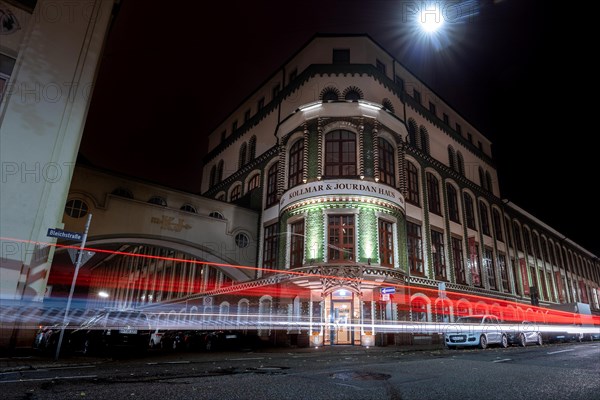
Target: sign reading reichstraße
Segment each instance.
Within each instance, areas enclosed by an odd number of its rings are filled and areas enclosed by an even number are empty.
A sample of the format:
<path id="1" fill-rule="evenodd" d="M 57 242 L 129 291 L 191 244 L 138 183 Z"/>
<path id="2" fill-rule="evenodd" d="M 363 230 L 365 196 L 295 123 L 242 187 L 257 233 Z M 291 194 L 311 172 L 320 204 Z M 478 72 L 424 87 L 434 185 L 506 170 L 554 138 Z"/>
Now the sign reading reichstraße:
<path id="1" fill-rule="evenodd" d="M 54 228 L 50 228 L 49 230 L 48 228 L 47 236 L 62 239 L 77 241 L 82 241 L 84 236 L 80 233 L 76 232 L 65 231 L 60 229 Z"/>

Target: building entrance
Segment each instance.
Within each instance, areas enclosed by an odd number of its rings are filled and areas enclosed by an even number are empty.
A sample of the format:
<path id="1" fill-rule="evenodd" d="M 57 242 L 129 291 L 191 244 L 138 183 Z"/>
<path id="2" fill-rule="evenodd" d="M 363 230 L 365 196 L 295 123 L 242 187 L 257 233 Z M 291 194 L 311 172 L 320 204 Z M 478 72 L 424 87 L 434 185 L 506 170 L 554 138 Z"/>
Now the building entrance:
<path id="1" fill-rule="evenodd" d="M 360 319 L 359 310 L 359 298 L 352 291 L 344 289 L 340 289 L 332 292 L 325 303 L 325 312 L 326 320 L 324 340 L 326 345 L 350 345 L 354 344 L 355 339 L 360 340 L 360 332 L 359 323 Z"/>

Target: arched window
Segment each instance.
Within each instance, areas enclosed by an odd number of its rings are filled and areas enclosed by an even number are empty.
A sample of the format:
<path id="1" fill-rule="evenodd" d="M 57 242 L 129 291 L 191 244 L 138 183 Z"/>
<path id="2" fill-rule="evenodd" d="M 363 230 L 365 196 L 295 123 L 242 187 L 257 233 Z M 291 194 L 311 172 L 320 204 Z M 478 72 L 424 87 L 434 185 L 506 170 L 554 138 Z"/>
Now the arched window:
<path id="1" fill-rule="evenodd" d="M 417 134 L 418 128 L 416 123 L 413 119 L 409 119 L 408 124 L 408 132 L 410 143 L 414 146 L 418 148 L 421 148 L 420 144 L 420 140 L 418 140 Z"/>
<path id="2" fill-rule="evenodd" d="M 436 176 L 430 173 L 427 173 L 427 186 L 429 211 L 441 215 L 441 208 L 440 197 L 439 182 Z"/>
<path id="3" fill-rule="evenodd" d="M 193 213 L 197 213 L 196 208 L 189 204 L 185 204 L 181 206 L 180 210 L 183 211 Z"/>
<path id="4" fill-rule="evenodd" d="M 485 185 L 484 172 L 482 167 L 479 167 L 478 169 L 479 179 L 479 183 L 481 187 L 485 189 Z"/>
<path id="5" fill-rule="evenodd" d="M 157 205 L 162 206 L 167 206 L 167 201 L 163 198 L 159 196 L 152 196 L 148 201 L 148 203 Z"/>
<path id="6" fill-rule="evenodd" d="M 275 162 L 269 169 L 267 175 L 267 185 L 266 202 L 266 206 L 269 207 L 273 205 L 277 202 L 277 180 L 278 166 L 278 162 Z"/>
<path id="7" fill-rule="evenodd" d="M 342 130 L 337 130 L 326 134 L 325 155 L 325 175 L 329 177 L 351 177 L 357 175 L 356 160 L 356 135 L 350 131 Z"/>
<path id="8" fill-rule="evenodd" d="M 216 165 L 213 165 L 210 171 L 209 182 L 209 188 L 215 185 L 216 181 Z"/>
<path id="9" fill-rule="evenodd" d="M 458 150 L 457 155 L 457 164 L 458 172 L 462 175 L 464 176 L 465 170 L 464 163 L 464 159 L 461 153 Z"/>
<path id="10" fill-rule="evenodd" d="M 252 177 L 248 182 L 247 190 L 248 192 L 258 187 L 260 183 L 260 176 L 258 173 L 253 176 Z"/>
<path id="11" fill-rule="evenodd" d="M 419 197 L 419 188 L 418 171 L 415 165 L 408 161 L 406 162 L 407 172 L 407 201 L 413 204 L 419 206 L 420 204 Z"/>
<path id="12" fill-rule="evenodd" d="M 472 229 L 476 229 L 475 219 L 474 206 L 472 197 L 469 194 L 465 193 L 463 194 L 464 204 L 464 209 L 467 225 L 468 228 Z"/>
<path id="13" fill-rule="evenodd" d="M 256 155 L 256 140 L 257 140 L 255 135 L 253 135 L 249 141 L 249 145 L 248 158 L 249 161 L 253 161 L 255 159 Z"/>
<path id="14" fill-rule="evenodd" d="M 490 231 L 489 218 L 487 205 L 481 201 L 479 202 L 480 214 L 480 219 L 482 232 L 486 235 L 490 236 Z"/>
<path id="15" fill-rule="evenodd" d="M 383 107 L 393 113 L 395 112 L 392 102 L 389 99 L 385 98 L 382 102 Z"/>
<path id="16" fill-rule="evenodd" d="M 217 169 L 216 183 L 218 183 L 222 181 L 223 177 L 224 161 L 222 160 L 220 160 L 218 164 Z"/>
<path id="17" fill-rule="evenodd" d="M 486 189 L 490 191 L 492 191 L 492 181 L 491 174 L 487 170 L 485 174 L 486 182 Z"/>
<path id="18" fill-rule="evenodd" d="M 247 145 L 245 142 L 241 145 L 239 153 L 239 158 L 238 169 L 245 165 L 246 163 L 246 157 Z"/>
<path id="19" fill-rule="evenodd" d="M 457 170 L 456 159 L 455 161 L 456 156 L 455 152 L 452 146 L 448 146 L 448 155 L 449 165 L 452 170 Z"/>
<path id="20" fill-rule="evenodd" d="M 358 87 L 352 86 L 347 88 L 344 92 L 344 99 L 348 101 L 357 101 L 363 98 L 363 96 L 362 92 Z"/>
<path id="21" fill-rule="evenodd" d="M 421 126 L 419 131 L 420 131 L 421 148 L 424 153 L 429 154 L 430 154 L 429 136 L 427 131 L 425 127 Z"/>
<path id="22" fill-rule="evenodd" d="M 448 207 L 448 211 L 449 215 L 448 216 L 451 221 L 458 223 L 460 223 L 459 215 L 458 200 L 457 191 L 453 185 L 447 182 L 446 187 L 447 185 Z"/>
<path id="23" fill-rule="evenodd" d="M 331 87 L 327 87 L 322 91 L 321 95 L 321 99 L 324 101 L 335 101 L 339 100 L 340 94 L 338 89 Z"/>
<path id="24" fill-rule="evenodd" d="M 303 178 L 303 169 L 304 147 L 304 141 L 301 139 L 295 142 L 290 149 L 289 158 L 288 188 L 291 188 L 301 183 Z"/>
<path id="25" fill-rule="evenodd" d="M 387 184 L 391 186 L 395 186 L 395 170 L 394 151 L 394 147 L 386 140 L 380 137 L 378 141 L 379 163 L 379 176 L 380 182 Z"/>
<path id="26" fill-rule="evenodd" d="M 236 185 L 231 192 L 230 199 L 230 201 L 234 201 L 240 198 L 241 196 L 241 185 Z"/>
<path id="27" fill-rule="evenodd" d="M 415 298 L 411 304 L 411 320 L 415 322 L 427 322 L 427 306 L 424 300 L 419 298 Z"/>
<path id="28" fill-rule="evenodd" d="M 222 213 L 221 213 L 217 211 L 213 211 L 209 213 L 209 217 L 219 219 L 225 219 Z"/>

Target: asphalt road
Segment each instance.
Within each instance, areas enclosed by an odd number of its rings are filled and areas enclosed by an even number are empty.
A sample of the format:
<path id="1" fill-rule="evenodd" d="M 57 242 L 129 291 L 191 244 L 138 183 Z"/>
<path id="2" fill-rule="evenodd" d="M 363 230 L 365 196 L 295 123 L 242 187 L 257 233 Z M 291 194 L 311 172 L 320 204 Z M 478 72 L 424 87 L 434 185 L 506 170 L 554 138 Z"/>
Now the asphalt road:
<path id="1" fill-rule="evenodd" d="M 196 399 L 219 400 L 248 399 L 378 399 L 408 400 L 413 399 L 481 399 L 524 400 L 547 399 L 593 400 L 600 399 L 600 341 L 538 346 L 457 350 L 399 351 L 392 347 L 373 348 L 345 347 L 310 349 L 283 349 L 244 353 L 224 353 L 150 354 L 144 357 L 129 359 L 78 358 L 56 366 L 50 364 L 32 369 L 0 373 L 0 388 L 3 399 Z"/>

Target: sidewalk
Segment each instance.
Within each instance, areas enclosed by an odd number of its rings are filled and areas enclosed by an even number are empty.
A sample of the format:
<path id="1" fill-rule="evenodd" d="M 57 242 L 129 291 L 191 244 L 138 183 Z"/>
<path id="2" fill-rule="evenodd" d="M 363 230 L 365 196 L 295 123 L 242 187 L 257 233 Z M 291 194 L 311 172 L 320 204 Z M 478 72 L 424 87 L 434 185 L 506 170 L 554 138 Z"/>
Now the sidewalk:
<path id="1" fill-rule="evenodd" d="M 19 355 L 6 356 L 0 357 L 0 373 L 30 370 L 93 365 L 110 362 L 112 358 L 104 358 L 67 355 L 62 356 L 55 362 L 54 356 L 37 354 L 33 351 L 21 351 Z M 367 352 L 375 353 L 390 352 L 440 351 L 444 348 L 439 344 L 415 344 L 415 345 L 367 347 L 347 345 L 325 346 L 318 349 L 311 347 L 274 347 L 264 348 L 256 351 L 253 353 L 277 353 L 281 352 L 292 353 L 307 353 L 317 351 L 331 353 L 344 353 Z M 149 355 L 147 359 L 151 359 L 154 355 Z M 156 356 L 165 357 L 164 353 Z"/>

